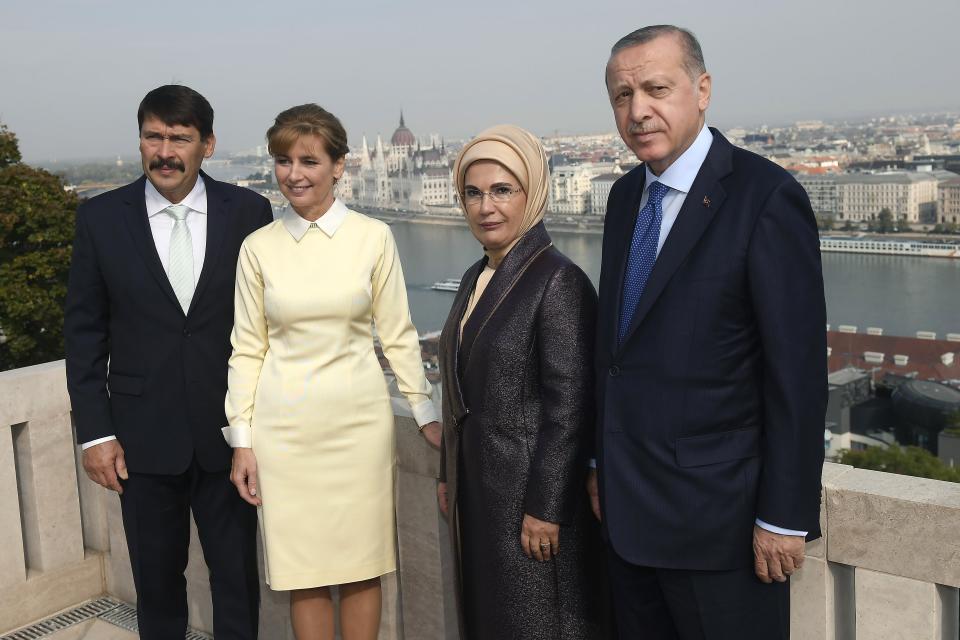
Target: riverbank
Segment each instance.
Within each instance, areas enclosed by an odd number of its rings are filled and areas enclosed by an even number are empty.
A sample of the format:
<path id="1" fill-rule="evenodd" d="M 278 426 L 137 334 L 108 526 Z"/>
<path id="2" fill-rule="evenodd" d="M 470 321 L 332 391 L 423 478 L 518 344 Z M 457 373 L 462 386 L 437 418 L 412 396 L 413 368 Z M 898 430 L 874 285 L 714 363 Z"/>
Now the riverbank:
<path id="1" fill-rule="evenodd" d="M 347 203 L 349 207 L 364 214 L 379 220 L 390 223 L 403 222 L 414 224 L 441 226 L 466 227 L 466 223 L 461 215 L 443 215 L 413 212 L 390 209 L 382 209 Z M 547 215 L 544 220 L 545 224 L 551 233 L 566 233 L 588 235 L 603 235 L 603 218 L 598 216 L 585 217 L 581 220 L 576 220 L 569 216 L 553 216 Z"/>
<path id="2" fill-rule="evenodd" d="M 347 203 L 350 207 L 372 217 L 389 223 L 404 222 L 415 224 L 443 226 L 465 226 L 463 218 L 457 214 L 434 214 L 408 211 L 397 209 L 383 209 Z M 869 234 L 859 231 L 820 231 L 820 237 L 845 238 L 862 238 L 872 240 L 887 240 L 960 243 L 960 235 L 931 234 L 920 231 L 912 231 L 882 234 Z M 604 216 L 582 216 L 546 215 L 544 221 L 549 231 L 553 233 L 564 233 L 584 235 L 603 235 Z"/>

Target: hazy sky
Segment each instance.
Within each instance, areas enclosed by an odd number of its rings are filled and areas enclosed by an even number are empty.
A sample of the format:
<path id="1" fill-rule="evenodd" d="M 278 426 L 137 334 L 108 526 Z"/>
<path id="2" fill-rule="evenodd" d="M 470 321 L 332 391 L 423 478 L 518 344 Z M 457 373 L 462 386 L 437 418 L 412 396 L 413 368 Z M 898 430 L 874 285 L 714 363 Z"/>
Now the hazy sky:
<path id="1" fill-rule="evenodd" d="M 97 0 L 74 1 L 0 0 L 0 119 L 18 134 L 26 161 L 137 154 L 136 106 L 149 89 L 174 81 L 194 87 L 213 103 L 219 151 L 257 146 L 276 113 L 289 106 L 314 100 L 340 116 L 354 145 L 362 135 L 390 137 L 402 108 L 413 133 L 465 137 L 491 124 L 510 121 L 542 134 L 614 131 L 602 74 L 611 43 L 643 24 L 670 22 L 691 28 L 700 38 L 715 87 L 708 120 L 722 127 L 910 111 L 960 109 L 957 63 L 960 58 L 960 0 L 815 0 L 795 1 L 753 0 L 640 2 L 484 0 L 472 3 L 455 0 L 392 2 L 206 1 L 149 3 Z"/>

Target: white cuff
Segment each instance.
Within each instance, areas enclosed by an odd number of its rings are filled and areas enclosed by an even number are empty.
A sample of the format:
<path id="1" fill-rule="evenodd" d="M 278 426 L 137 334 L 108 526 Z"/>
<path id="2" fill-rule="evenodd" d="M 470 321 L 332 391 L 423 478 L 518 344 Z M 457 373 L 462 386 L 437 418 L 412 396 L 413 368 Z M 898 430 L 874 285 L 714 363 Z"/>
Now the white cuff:
<path id="1" fill-rule="evenodd" d="M 100 438 L 87 442 L 81 444 L 81 449 L 85 450 L 89 448 L 112 440 L 116 440 L 116 436 L 112 435 Z"/>
<path id="2" fill-rule="evenodd" d="M 597 460 L 594 458 L 590 458 L 587 463 L 590 468 L 595 469 L 597 468 Z"/>
<path id="3" fill-rule="evenodd" d="M 227 426 L 221 429 L 225 439 L 230 447 L 235 448 L 252 448 L 252 428 L 248 425 Z"/>
<path id="4" fill-rule="evenodd" d="M 757 518 L 755 522 L 757 526 L 771 532 L 783 535 L 798 536 L 804 537 L 809 533 L 806 531 L 801 531 L 782 528 L 767 523 Z"/>
<path id="5" fill-rule="evenodd" d="M 428 399 L 415 405 L 411 405 L 411 409 L 413 416 L 419 427 L 422 427 L 430 422 L 439 421 L 439 416 L 432 400 Z"/>

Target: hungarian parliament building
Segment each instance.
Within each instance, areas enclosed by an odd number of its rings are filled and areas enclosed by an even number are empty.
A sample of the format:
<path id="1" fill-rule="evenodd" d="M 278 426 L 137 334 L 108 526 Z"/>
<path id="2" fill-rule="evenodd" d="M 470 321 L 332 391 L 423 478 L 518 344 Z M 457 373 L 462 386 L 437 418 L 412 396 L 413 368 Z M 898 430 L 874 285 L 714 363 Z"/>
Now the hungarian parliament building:
<path id="1" fill-rule="evenodd" d="M 337 186 L 339 197 L 349 204 L 385 209 L 394 209 L 442 215 L 459 215 L 452 169 L 460 144 L 450 149 L 439 135 L 432 135 L 426 140 L 419 140 L 407 126 L 401 112 L 399 124 L 386 144 L 379 134 L 372 149 L 365 135 L 359 153 L 348 154 L 345 173 Z M 621 166 L 619 159 L 605 154 L 601 157 L 568 162 L 562 154 L 550 154 L 551 189 L 548 212 L 559 215 L 602 215 L 611 186 L 630 166 Z"/>

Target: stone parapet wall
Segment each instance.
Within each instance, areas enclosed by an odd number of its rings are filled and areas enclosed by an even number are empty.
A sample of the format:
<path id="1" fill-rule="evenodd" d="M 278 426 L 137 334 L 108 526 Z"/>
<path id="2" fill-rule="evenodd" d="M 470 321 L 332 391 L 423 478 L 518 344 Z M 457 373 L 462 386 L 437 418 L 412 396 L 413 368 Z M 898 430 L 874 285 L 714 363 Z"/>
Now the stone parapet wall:
<path id="1" fill-rule="evenodd" d="M 809 545 L 804 569 L 792 579 L 791 637 L 802 640 L 850 640 L 855 639 L 956 640 L 960 633 L 960 484 L 859 469 L 827 462 L 824 467 L 821 521 L 825 537 Z"/>
<path id="2" fill-rule="evenodd" d="M 792 578 L 792 638 L 803 640 L 843 640 L 884 638 L 918 640 L 956 640 L 960 633 L 960 485 L 863 470 L 827 462 L 823 472 L 824 497 L 821 515 L 824 538 L 810 544 L 804 569 Z M 79 448 L 75 446 L 62 361 L 0 373 L 0 634 L 106 593 L 132 603 L 135 598 L 117 496 L 90 482 L 81 469 Z M 440 455 L 423 441 L 404 401 L 394 399 L 396 420 L 398 573 L 385 577 L 381 638 L 388 640 L 454 640 L 458 635 L 452 589 L 452 563 L 446 525 L 436 506 L 436 480 Z M 207 573 L 194 530 L 187 573 L 191 627 L 210 632 L 212 620 Z M 291 640 L 287 595 L 262 588 L 261 638 Z"/>

